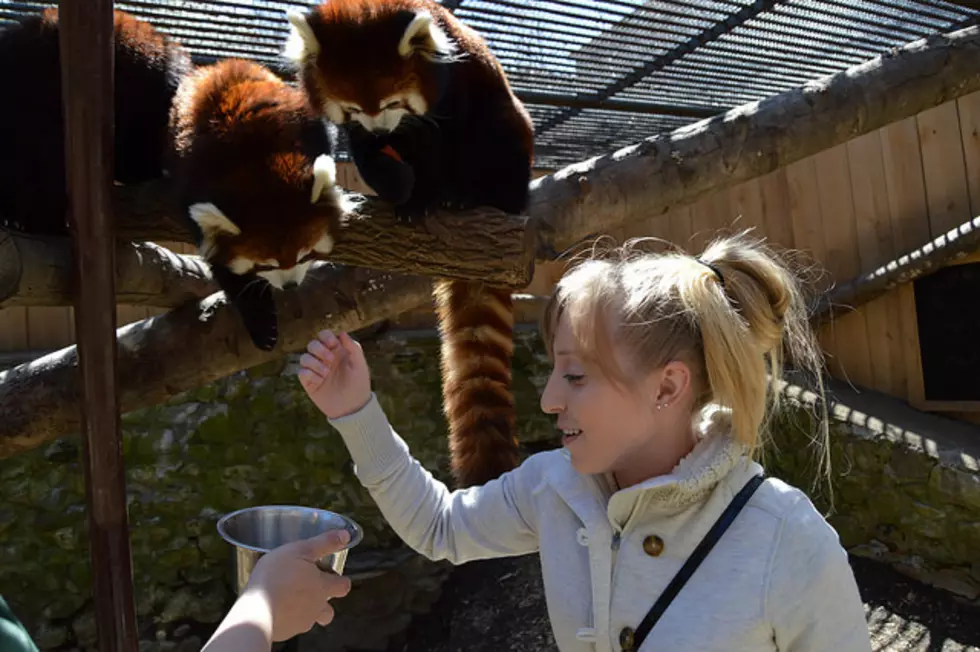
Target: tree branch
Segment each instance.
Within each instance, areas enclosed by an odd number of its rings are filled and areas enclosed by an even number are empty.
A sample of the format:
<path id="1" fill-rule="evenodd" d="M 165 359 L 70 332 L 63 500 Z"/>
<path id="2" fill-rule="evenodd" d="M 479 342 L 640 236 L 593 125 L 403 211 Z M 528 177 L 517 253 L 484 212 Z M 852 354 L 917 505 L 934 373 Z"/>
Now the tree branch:
<path id="1" fill-rule="evenodd" d="M 618 151 L 567 167 L 532 182 L 530 216 L 540 218 L 550 226 L 550 244 L 559 252 L 592 235 L 616 230 L 631 222 L 649 219 L 706 195 L 755 178 L 879 128 L 980 89 L 980 27 L 974 26 L 954 32 L 920 39 L 867 62 L 773 96 L 732 109 L 726 113 L 642 141 Z"/>
<path id="2" fill-rule="evenodd" d="M 330 262 L 370 268 L 388 272 L 478 280 L 505 287 L 522 288 L 529 284 L 533 276 L 535 252 L 538 237 L 535 221 L 521 216 L 512 216 L 493 208 L 484 207 L 463 211 L 439 211 L 423 219 L 420 224 L 408 225 L 397 220 L 390 204 L 371 198 L 364 198 L 359 211 L 347 220 L 329 257 Z M 116 237 L 125 240 L 146 240 L 192 242 L 192 237 L 180 217 L 167 180 L 127 187 L 116 187 L 115 210 L 120 219 Z M 359 200 L 363 196 L 348 193 Z"/>
<path id="3" fill-rule="evenodd" d="M 286 351 L 300 351 L 319 329 L 355 330 L 431 301 L 431 283 L 429 277 L 396 275 L 360 268 L 341 268 L 319 262 L 309 273 L 310 278 L 295 290 L 277 293 L 277 308 L 281 316 L 279 349 L 265 353 L 252 345 L 234 310 L 220 292 L 152 318 L 127 325 L 117 330 L 119 408 L 124 412 L 162 402 L 176 394 L 281 356 Z M 80 390 L 76 347 L 70 346 L 0 374 L 0 460 L 78 430 Z"/>
<path id="4" fill-rule="evenodd" d="M 562 250 L 592 233 L 611 231 L 631 221 L 648 219 L 705 194 L 748 180 L 877 128 L 980 89 L 980 27 L 915 42 L 888 55 L 824 79 L 596 159 L 568 167 L 532 183 L 530 216 L 551 229 L 544 240 Z M 417 257 L 451 254 L 455 260 L 466 245 L 476 261 L 480 255 L 498 262 L 521 247 L 504 248 L 480 237 L 488 222 L 442 222 L 448 215 L 437 215 L 422 228 L 398 226 L 385 205 L 368 200 L 364 213 L 373 217 L 350 225 L 345 234 L 363 233 L 363 241 L 338 242 L 335 262 L 359 265 L 377 254 L 396 271 L 412 271 L 421 277 L 400 277 L 354 269 L 330 271 L 322 280 L 306 282 L 299 289 L 279 295 L 281 344 L 277 352 L 263 353 L 254 348 L 220 293 L 120 330 L 119 337 L 119 384 L 124 411 L 147 405 L 303 346 L 317 328 L 356 329 L 430 302 L 429 275 L 454 275 Z M 0 375 L 0 458 L 73 431 L 78 427 L 78 384 L 74 348 L 69 348 Z M 135 240 L 186 240 L 164 187 L 149 185 L 137 188 L 120 188 L 115 213 L 126 217 L 118 235 Z M 393 250 L 369 254 L 368 245 L 387 235 Z M 475 262 L 460 266 L 463 274 L 483 276 Z M 435 225 L 453 223 L 451 236 Z M 452 236 L 452 249 L 439 243 Z M 528 228 L 521 246 L 532 240 Z"/>
<path id="5" fill-rule="evenodd" d="M 68 306 L 73 304 L 74 271 L 70 238 L 43 237 L 20 234 L 0 227 L 0 309 L 15 306 Z M 197 256 L 175 254 L 166 248 L 152 243 L 127 243 L 119 242 L 115 251 L 116 267 L 115 274 L 116 302 L 122 304 L 173 307 L 210 295 L 218 289 L 206 264 Z"/>

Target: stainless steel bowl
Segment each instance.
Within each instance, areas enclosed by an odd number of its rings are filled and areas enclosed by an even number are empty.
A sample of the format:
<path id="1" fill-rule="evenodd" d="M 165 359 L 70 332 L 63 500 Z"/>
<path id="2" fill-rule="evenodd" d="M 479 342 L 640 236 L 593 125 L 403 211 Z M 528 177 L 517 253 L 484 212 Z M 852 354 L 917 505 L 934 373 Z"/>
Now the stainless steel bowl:
<path id="1" fill-rule="evenodd" d="M 313 537 L 326 531 L 345 528 L 350 534 L 350 541 L 342 550 L 326 555 L 317 561 L 317 566 L 322 570 L 342 574 L 349 550 L 360 543 L 363 538 L 363 532 L 360 526 L 348 517 L 327 510 L 298 506 L 269 505 L 250 507 L 227 514 L 216 523 L 219 535 L 233 546 L 233 563 L 236 591 L 240 594 L 246 585 L 257 561 L 264 554 L 284 544 Z"/>

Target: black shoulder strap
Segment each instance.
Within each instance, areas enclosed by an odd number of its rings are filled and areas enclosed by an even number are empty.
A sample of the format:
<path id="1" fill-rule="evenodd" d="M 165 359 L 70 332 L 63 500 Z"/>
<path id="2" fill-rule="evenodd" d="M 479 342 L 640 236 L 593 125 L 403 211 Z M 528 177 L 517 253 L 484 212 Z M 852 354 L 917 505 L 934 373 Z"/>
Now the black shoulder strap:
<path id="1" fill-rule="evenodd" d="M 764 474 L 753 476 L 739 492 L 704 537 L 652 607 L 636 630 L 630 650 L 638 650 L 646 637 L 669 605 L 727 529 L 755 491 L 765 480 Z"/>

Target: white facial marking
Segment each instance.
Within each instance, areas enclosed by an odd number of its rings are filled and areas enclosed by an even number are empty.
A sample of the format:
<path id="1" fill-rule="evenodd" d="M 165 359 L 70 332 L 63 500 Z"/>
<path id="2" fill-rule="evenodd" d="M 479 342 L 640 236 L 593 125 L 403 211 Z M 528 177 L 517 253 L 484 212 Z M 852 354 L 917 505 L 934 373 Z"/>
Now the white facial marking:
<path id="1" fill-rule="evenodd" d="M 334 240 L 330 235 L 325 233 L 313 246 L 313 250 L 321 254 L 328 254 L 332 251 L 334 244 Z"/>
<path id="2" fill-rule="evenodd" d="M 243 257 L 235 257 L 228 265 L 228 269 L 233 273 L 237 275 L 241 275 L 246 273 L 252 269 L 254 265 L 253 261 Z"/>
<path id="3" fill-rule="evenodd" d="M 426 11 L 419 11 L 407 27 L 398 45 L 398 51 L 401 56 L 407 58 L 417 51 L 428 58 L 439 58 L 452 54 L 455 48 L 453 42 L 439 26 L 435 24 L 430 13 Z"/>
<path id="4" fill-rule="evenodd" d="M 287 18 L 290 25 L 289 32 L 282 54 L 286 58 L 296 63 L 300 63 L 319 53 L 319 44 L 307 21 L 306 16 L 303 12 L 293 9 L 286 12 Z"/>
<path id="5" fill-rule="evenodd" d="M 328 120 L 333 123 L 338 125 L 343 124 L 346 120 L 345 111 L 337 102 L 327 99 L 324 103 L 324 107 Z"/>
<path id="6" fill-rule="evenodd" d="M 311 203 L 315 203 L 318 201 L 325 190 L 329 190 L 335 183 L 336 179 L 336 165 L 333 158 L 326 154 L 322 154 L 315 159 L 313 167 L 313 186 L 311 196 Z"/>
<path id="7" fill-rule="evenodd" d="M 212 239 L 217 235 L 222 233 L 232 235 L 238 235 L 240 230 L 215 204 L 206 202 L 193 204 L 189 208 L 189 215 L 201 229 L 206 239 Z"/>
<path id="8" fill-rule="evenodd" d="M 418 114 L 422 114 L 426 113 L 428 109 L 427 102 L 421 94 L 415 91 L 410 91 L 405 94 L 405 102 Z"/>
<path id="9" fill-rule="evenodd" d="M 298 264 L 287 270 L 266 270 L 258 272 L 258 275 L 266 280 L 272 285 L 278 289 L 282 289 L 287 284 L 292 282 L 297 284 L 301 283 L 307 272 L 311 263 L 307 262 Z"/>

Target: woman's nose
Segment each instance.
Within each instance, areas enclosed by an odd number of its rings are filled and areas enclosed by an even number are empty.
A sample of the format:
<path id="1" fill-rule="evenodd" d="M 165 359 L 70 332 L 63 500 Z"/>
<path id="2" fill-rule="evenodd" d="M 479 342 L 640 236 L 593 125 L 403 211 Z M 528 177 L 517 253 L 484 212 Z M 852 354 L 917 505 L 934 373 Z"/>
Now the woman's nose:
<path id="1" fill-rule="evenodd" d="M 556 414 L 562 411 L 564 407 L 563 400 L 554 380 L 553 373 L 549 378 L 543 391 L 541 397 L 540 404 L 542 411 L 548 414 Z"/>

